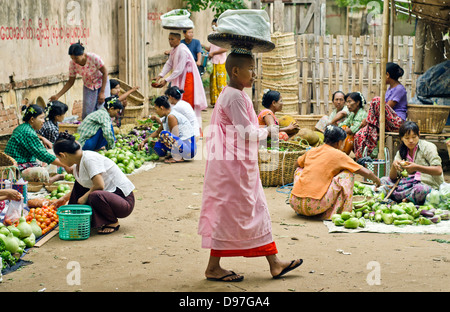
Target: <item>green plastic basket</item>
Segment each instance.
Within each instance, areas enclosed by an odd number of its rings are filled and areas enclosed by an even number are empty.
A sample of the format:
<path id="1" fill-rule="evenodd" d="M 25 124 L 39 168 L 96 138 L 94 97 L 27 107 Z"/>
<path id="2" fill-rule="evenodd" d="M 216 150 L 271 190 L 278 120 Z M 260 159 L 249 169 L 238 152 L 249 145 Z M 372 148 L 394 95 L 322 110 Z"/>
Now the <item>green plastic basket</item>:
<path id="1" fill-rule="evenodd" d="M 65 240 L 84 240 L 89 238 L 90 234 L 90 221 L 92 213 L 92 209 L 90 206 L 82 205 L 68 205 L 58 208 L 57 214 L 59 217 L 59 235 L 60 239 Z"/>

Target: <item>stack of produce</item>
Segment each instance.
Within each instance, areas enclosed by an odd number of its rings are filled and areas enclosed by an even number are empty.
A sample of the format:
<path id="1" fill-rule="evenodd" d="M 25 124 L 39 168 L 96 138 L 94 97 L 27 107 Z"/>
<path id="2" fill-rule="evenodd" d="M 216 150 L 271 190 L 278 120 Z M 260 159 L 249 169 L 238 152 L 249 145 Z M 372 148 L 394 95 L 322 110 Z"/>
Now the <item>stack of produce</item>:
<path id="1" fill-rule="evenodd" d="M 366 221 L 398 226 L 413 225 L 427 225 L 436 224 L 444 220 L 450 220 L 450 194 L 447 192 L 441 192 L 434 190 L 428 195 L 424 205 L 416 205 L 411 202 L 402 202 L 400 203 L 383 201 L 384 197 L 384 193 L 375 194 L 368 186 L 355 182 L 354 191 L 354 195 L 363 195 L 366 199 L 359 201 L 353 201 L 353 211 L 333 215 L 332 220 L 335 225 L 353 229 L 366 226 Z"/>

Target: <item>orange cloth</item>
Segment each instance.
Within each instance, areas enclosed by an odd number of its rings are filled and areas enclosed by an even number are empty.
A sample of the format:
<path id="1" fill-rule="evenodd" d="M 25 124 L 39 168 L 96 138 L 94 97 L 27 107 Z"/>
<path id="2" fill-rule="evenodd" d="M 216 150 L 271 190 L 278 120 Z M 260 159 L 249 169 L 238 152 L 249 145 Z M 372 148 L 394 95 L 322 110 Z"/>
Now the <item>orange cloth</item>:
<path id="1" fill-rule="evenodd" d="M 194 80 L 193 73 L 191 72 L 187 73 L 186 74 L 184 89 L 183 100 L 189 103 L 192 107 L 194 110 Z"/>
<path id="2" fill-rule="evenodd" d="M 363 168 L 351 158 L 343 152 L 327 144 L 312 149 L 298 159 L 298 163 L 301 168 L 304 168 L 301 175 L 294 185 L 293 187 L 292 194 L 298 197 L 303 198 L 321 199 L 326 193 L 334 177 L 342 171 L 346 169 L 353 173 Z"/>
<path id="3" fill-rule="evenodd" d="M 258 122 L 260 126 L 266 126 L 265 117 L 266 116 L 270 114 L 274 119 L 276 125 L 279 125 L 279 122 L 277 118 L 273 112 L 269 109 L 263 109 L 258 116 Z"/>
<path id="4" fill-rule="evenodd" d="M 278 251 L 275 242 L 259 247 L 250 249 L 242 250 L 216 250 L 212 249 L 210 255 L 214 257 L 240 257 L 238 256 L 247 257 L 257 257 L 273 255 L 278 253 Z"/>

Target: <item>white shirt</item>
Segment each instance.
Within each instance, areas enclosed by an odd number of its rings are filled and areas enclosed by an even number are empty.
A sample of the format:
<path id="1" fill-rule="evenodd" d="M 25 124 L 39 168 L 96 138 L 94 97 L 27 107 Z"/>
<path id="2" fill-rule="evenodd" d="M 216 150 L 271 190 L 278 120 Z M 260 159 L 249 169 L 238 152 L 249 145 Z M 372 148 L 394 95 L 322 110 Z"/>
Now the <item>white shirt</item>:
<path id="1" fill-rule="evenodd" d="M 182 140 L 184 141 L 192 138 L 195 134 L 194 129 L 191 125 L 191 124 L 185 116 L 178 112 L 173 110 L 171 110 L 170 114 L 166 117 L 162 118 L 163 125 L 164 131 L 166 131 L 170 132 L 170 128 L 168 123 L 168 119 L 167 117 L 171 115 L 175 116 L 178 122 L 178 129 L 179 133 L 178 137 Z"/>
<path id="2" fill-rule="evenodd" d="M 93 186 L 92 178 L 100 174 L 102 175 L 104 182 L 104 191 L 115 192 L 118 187 L 126 197 L 136 188 L 132 183 L 114 162 L 108 158 L 92 151 L 83 151 L 83 155 L 79 167 L 75 164 L 74 175 L 77 182 L 82 186 L 89 189 Z"/>
<path id="3" fill-rule="evenodd" d="M 187 118 L 194 130 L 196 138 L 200 136 L 200 129 L 198 120 L 192 107 L 188 102 L 181 100 L 175 105 L 171 105 L 173 111 L 179 112 Z"/>

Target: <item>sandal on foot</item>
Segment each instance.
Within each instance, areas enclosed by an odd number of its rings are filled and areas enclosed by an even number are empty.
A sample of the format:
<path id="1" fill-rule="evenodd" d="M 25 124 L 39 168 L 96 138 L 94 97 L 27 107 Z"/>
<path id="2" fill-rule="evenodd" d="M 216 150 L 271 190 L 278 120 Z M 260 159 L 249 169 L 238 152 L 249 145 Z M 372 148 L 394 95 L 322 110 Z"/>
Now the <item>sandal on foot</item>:
<path id="1" fill-rule="evenodd" d="M 289 266 L 284 269 L 283 269 L 281 273 L 275 276 L 273 276 L 273 279 L 278 279 L 285 275 L 287 273 L 295 269 L 300 266 L 303 262 L 303 260 L 302 259 L 298 259 L 300 260 L 299 263 L 293 266 L 296 260 L 293 260 L 290 264 Z"/>
<path id="2" fill-rule="evenodd" d="M 99 235 L 105 235 L 113 233 L 119 230 L 120 226 L 121 225 L 118 225 L 114 227 L 115 226 L 109 226 L 106 225 L 102 226 L 100 230 L 98 232 Z M 99 232 L 102 231 L 105 229 L 111 229 L 114 231 L 103 232 Z"/>
<path id="3" fill-rule="evenodd" d="M 210 281 L 225 282 L 241 282 L 244 278 L 244 276 L 240 276 L 239 278 L 229 280 L 225 280 L 226 278 L 234 276 L 238 276 L 235 272 L 231 271 L 231 274 L 226 275 L 220 278 L 208 278 L 206 279 Z"/>

